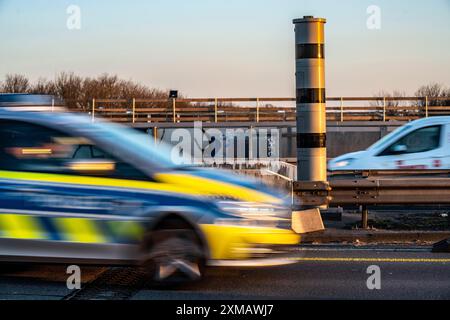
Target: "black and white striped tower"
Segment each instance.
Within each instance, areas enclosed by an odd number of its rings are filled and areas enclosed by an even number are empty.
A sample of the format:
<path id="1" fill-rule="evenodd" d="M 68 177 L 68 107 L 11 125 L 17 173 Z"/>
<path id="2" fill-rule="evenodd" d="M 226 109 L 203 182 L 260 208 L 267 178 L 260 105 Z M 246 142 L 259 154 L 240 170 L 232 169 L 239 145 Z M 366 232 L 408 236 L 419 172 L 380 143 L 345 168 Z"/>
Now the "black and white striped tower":
<path id="1" fill-rule="evenodd" d="M 311 16 L 305 16 L 302 18 L 293 20 L 295 27 L 296 59 L 296 100 L 297 122 L 297 179 L 300 181 L 326 181 L 326 122 L 325 79 L 324 38 L 324 25 L 327 21 L 322 18 L 315 18 Z"/>

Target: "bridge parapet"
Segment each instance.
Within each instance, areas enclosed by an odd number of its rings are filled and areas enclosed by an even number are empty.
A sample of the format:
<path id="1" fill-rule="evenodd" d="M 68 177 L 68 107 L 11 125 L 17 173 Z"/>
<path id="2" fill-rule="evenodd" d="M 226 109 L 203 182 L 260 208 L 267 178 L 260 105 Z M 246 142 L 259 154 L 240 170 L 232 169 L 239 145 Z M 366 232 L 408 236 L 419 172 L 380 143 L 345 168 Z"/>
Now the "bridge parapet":
<path id="1" fill-rule="evenodd" d="M 296 121 L 295 97 L 256 97 L 254 98 L 197 98 L 163 99 L 105 99 L 97 98 L 93 99 L 86 105 L 80 101 L 65 101 L 71 110 L 85 112 L 91 115 L 93 119 L 100 116 L 116 122 L 135 123 L 178 123 L 200 121 L 214 123 L 249 122 L 259 123 L 287 121 Z M 339 122 L 350 121 L 409 121 L 423 117 L 443 115 L 450 115 L 450 97 L 439 97 L 435 98 L 421 97 L 326 97 L 326 120 Z"/>

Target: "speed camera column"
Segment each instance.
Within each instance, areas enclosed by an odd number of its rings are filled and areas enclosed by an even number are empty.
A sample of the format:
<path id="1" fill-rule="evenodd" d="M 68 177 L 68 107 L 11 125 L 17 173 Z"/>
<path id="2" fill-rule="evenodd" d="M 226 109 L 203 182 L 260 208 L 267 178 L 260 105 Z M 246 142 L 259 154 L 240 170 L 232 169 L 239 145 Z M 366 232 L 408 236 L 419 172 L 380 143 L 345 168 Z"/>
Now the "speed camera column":
<path id="1" fill-rule="evenodd" d="M 322 18 L 315 18 L 311 16 L 304 16 L 303 18 L 292 20 L 295 25 L 296 85 L 297 139 L 297 179 L 300 181 L 326 181 L 326 121 L 325 80 L 324 37 L 324 25 L 327 21 Z"/>

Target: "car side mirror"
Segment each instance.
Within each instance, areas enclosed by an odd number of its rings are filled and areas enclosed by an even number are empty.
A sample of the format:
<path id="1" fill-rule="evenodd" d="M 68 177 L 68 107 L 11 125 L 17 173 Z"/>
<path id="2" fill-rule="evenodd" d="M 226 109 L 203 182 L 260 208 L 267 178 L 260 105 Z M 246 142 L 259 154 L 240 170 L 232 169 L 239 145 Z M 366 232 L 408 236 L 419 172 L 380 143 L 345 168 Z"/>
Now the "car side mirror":
<path id="1" fill-rule="evenodd" d="M 88 173 L 109 173 L 114 171 L 116 167 L 116 163 L 111 160 L 105 160 L 76 160 L 66 163 L 66 168 L 70 171 Z"/>
<path id="2" fill-rule="evenodd" d="M 407 151 L 407 147 L 404 145 L 397 145 L 393 146 L 393 147 L 392 151 L 398 153 L 406 152 Z"/>

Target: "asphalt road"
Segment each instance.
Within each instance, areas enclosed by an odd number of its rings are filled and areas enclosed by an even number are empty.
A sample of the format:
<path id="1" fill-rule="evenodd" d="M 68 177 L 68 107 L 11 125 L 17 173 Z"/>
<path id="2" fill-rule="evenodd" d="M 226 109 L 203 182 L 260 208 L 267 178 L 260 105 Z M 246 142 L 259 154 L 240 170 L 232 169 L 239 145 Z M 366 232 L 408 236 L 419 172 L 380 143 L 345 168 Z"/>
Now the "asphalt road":
<path id="1" fill-rule="evenodd" d="M 37 266 L 11 266 L 3 267 L 0 272 L 0 299 L 188 299 L 378 299 L 450 299 L 450 254 L 429 252 L 429 248 L 419 247 L 384 247 L 310 246 L 296 251 L 292 255 L 296 263 L 291 265 L 276 267 L 253 269 L 238 268 L 230 269 L 221 268 L 209 270 L 207 278 L 201 282 L 172 289 L 160 289 L 148 287 L 139 273 L 132 269 L 114 268 L 81 267 L 83 284 L 81 290 L 69 290 L 66 286 L 66 266 L 41 265 Z M 369 276 L 366 269 L 372 265 L 379 266 L 381 274 L 380 280 L 381 288 L 369 290 L 366 283 Z"/>

